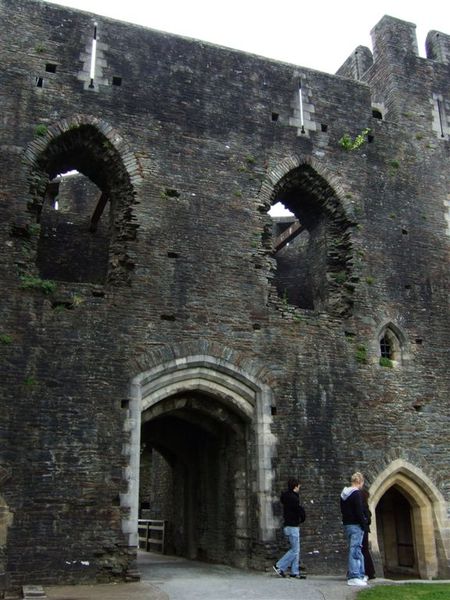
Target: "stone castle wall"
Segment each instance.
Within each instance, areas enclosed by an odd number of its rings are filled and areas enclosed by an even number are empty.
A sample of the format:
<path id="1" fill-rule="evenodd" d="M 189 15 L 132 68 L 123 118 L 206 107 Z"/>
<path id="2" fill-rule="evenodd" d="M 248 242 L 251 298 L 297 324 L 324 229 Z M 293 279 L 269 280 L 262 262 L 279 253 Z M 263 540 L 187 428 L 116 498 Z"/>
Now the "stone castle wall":
<path id="1" fill-rule="evenodd" d="M 428 59 L 417 56 L 414 25 L 386 16 L 373 29 L 374 52 L 360 46 L 335 76 L 32 0 L 1 0 L 3 81 L 0 89 L 1 199 L 0 242 L 1 262 L 0 376 L 2 383 L 0 499 L 5 513 L 0 561 L 4 587 L 30 582 L 102 580 L 126 576 L 135 556 L 128 526 L 136 512 L 135 482 L 138 438 L 132 381 L 178 360 L 182 368 L 195 363 L 200 374 L 161 396 L 171 411 L 159 412 L 158 393 L 141 388 L 144 405 L 142 436 L 160 451 L 186 486 L 180 495 L 186 507 L 179 533 L 187 537 L 196 499 L 200 520 L 221 523 L 216 538 L 199 524 L 180 545 L 184 554 L 264 569 L 280 551 L 278 494 L 290 474 L 299 474 L 308 517 L 303 529 L 302 556 L 310 571 L 333 572 L 344 569 L 345 543 L 341 532 L 338 495 L 353 470 L 362 470 L 373 487 L 387 472 L 400 487 L 390 466 L 397 463 L 437 512 L 435 575 L 448 576 L 449 536 L 447 508 L 450 499 L 448 418 L 449 363 L 448 272 L 449 230 L 448 144 L 450 127 L 449 36 L 432 31 L 427 38 Z M 274 254 L 274 226 L 267 210 L 278 200 L 288 206 L 308 232 Z M 387 329 L 394 348 L 392 368 L 380 366 L 380 340 Z M 345 134 L 353 139 L 367 129 L 361 147 L 347 151 L 340 142 Z M 83 175 L 71 182 L 64 177 L 57 192 L 47 184 L 73 168 Z M 199 493 L 192 489 L 193 465 L 198 465 Z M 90 69 L 94 35 L 97 49 L 94 78 Z"/>

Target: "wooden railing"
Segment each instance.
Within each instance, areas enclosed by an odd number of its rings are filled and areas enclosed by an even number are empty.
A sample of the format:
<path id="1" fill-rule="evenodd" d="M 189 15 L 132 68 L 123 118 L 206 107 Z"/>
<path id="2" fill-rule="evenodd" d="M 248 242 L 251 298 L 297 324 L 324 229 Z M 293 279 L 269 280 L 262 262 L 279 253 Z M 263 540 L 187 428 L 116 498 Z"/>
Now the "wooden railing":
<path id="1" fill-rule="evenodd" d="M 139 518 L 138 524 L 139 548 L 148 551 L 156 551 L 164 553 L 165 535 L 166 521 L 162 520 L 140 519 Z"/>

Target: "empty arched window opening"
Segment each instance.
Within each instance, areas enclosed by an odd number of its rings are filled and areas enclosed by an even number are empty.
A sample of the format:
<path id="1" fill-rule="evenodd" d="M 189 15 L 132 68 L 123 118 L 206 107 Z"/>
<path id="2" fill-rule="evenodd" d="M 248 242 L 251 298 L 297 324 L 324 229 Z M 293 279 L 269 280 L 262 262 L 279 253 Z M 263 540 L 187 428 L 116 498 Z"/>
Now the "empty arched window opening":
<path id="1" fill-rule="evenodd" d="M 377 119 L 382 120 L 383 118 L 381 111 L 377 109 L 373 109 L 372 112 L 372 116 Z"/>
<path id="2" fill-rule="evenodd" d="M 348 229 L 350 225 L 334 192 L 327 182 L 308 165 L 303 165 L 288 173 L 276 186 L 272 195 L 273 205 L 269 213 L 272 218 L 271 236 L 266 235 L 265 245 L 272 248 L 277 267 L 274 281 L 279 296 L 284 302 L 304 309 L 315 310 L 323 310 L 327 306 L 333 306 L 333 310 L 342 315 L 348 311 L 350 304 L 351 285 L 342 285 L 348 283 L 349 267 L 351 259 L 351 249 Z M 285 211 L 280 212 L 281 206 Z"/>
<path id="3" fill-rule="evenodd" d="M 125 259 L 111 261 L 112 254 L 122 257 L 126 254 L 123 240 L 130 239 L 135 230 L 130 223 L 131 216 L 129 207 L 133 201 L 133 192 L 126 172 L 119 156 L 112 145 L 94 126 L 82 125 L 70 129 L 52 140 L 40 155 L 32 179 L 33 202 L 29 207 L 36 212 L 36 217 L 41 226 L 37 249 L 36 262 L 41 278 L 62 281 L 101 284 L 108 279 L 128 279 L 132 267 Z M 123 216 L 116 220 L 118 209 Z"/>

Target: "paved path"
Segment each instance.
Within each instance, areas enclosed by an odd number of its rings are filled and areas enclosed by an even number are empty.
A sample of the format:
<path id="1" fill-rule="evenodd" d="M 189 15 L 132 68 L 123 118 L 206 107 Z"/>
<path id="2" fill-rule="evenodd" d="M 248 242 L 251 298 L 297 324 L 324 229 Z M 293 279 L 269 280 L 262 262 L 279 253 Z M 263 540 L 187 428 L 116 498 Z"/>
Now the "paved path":
<path id="1" fill-rule="evenodd" d="M 295 600 L 354 600 L 357 590 L 347 586 L 344 577 L 311 576 L 304 580 L 294 580 L 290 578 L 280 578 L 274 572 L 264 573 L 242 570 L 220 565 L 215 565 L 152 553 L 140 552 L 138 564 L 142 579 L 139 583 L 66 586 L 49 586 L 44 589 L 49 600 Z"/>
<path id="2" fill-rule="evenodd" d="M 304 580 L 297 580 L 290 578 L 281 578 L 274 573 L 264 573 L 241 570 L 226 566 L 209 564 L 153 554 L 140 560 L 142 577 L 166 593 L 171 600 L 300 600 L 349 600 L 355 597 L 356 590 L 347 586 L 344 577 L 327 577 L 311 576 Z"/>
<path id="3" fill-rule="evenodd" d="M 293 580 L 289 578 L 280 578 L 274 572 L 268 573 L 241 570 L 221 565 L 214 565 L 153 553 L 139 552 L 138 567 L 142 578 L 140 582 L 130 583 L 45 587 L 46 597 L 50 600 L 357 600 L 356 595 L 360 588 L 347 587 L 344 576 L 310 576 L 305 580 Z M 398 583 L 400 585 L 408 581 L 396 582 L 384 579 L 376 579 L 374 585 Z M 415 580 L 416 582 L 433 584 L 433 582 Z"/>

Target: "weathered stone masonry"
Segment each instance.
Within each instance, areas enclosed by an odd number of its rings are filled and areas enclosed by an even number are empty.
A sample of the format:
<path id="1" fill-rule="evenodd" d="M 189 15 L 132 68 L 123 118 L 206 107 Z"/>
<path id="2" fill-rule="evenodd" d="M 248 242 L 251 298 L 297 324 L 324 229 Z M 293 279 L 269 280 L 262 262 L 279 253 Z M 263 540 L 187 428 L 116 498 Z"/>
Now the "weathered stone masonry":
<path id="1" fill-rule="evenodd" d="M 385 16 L 373 29 L 373 51 L 359 46 L 334 76 L 32 0 L 1 0 L 0 158 L 1 162 L 0 279 L 1 283 L 0 342 L 1 413 L 0 428 L 0 593 L 27 583 L 102 581 L 131 576 L 135 566 L 136 524 L 141 505 L 168 521 L 168 550 L 181 555 L 260 569 L 268 567 L 281 550 L 278 495 L 288 475 L 299 474 L 308 517 L 303 529 L 302 556 L 310 572 L 344 572 L 345 542 L 341 533 L 338 494 L 354 469 L 365 472 L 375 520 L 371 538 L 379 571 L 448 578 L 450 553 L 448 252 L 450 91 L 449 86 L 450 37 L 433 31 L 427 37 L 427 58 L 419 58 L 413 24 Z M 279 200 L 294 214 L 290 222 L 270 217 L 267 210 Z M 402 529 L 404 540 L 391 534 Z"/>

